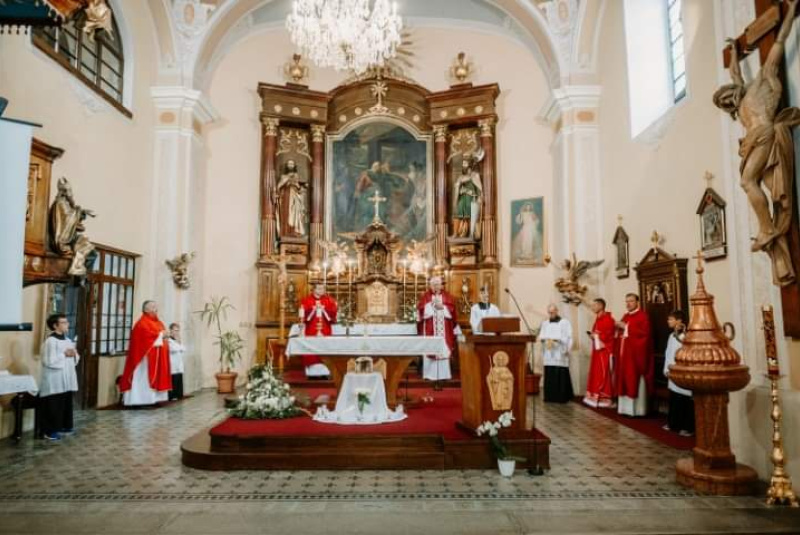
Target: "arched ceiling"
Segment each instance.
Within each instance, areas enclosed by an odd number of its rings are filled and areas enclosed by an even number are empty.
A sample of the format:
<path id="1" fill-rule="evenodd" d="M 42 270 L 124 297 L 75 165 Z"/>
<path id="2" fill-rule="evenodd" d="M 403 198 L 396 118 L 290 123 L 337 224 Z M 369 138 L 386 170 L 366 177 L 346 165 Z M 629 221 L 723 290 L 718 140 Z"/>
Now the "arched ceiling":
<path id="1" fill-rule="evenodd" d="M 559 84 L 561 68 L 554 43 L 547 29 L 547 24 L 541 11 L 528 0 L 399 0 L 398 6 L 408 25 L 422 27 L 426 26 L 481 29 L 504 35 L 520 42 L 529 49 L 541 66 L 551 84 L 555 86 Z M 291 0 L 228 0 L 217 7 L 209 22 L 210 26 L 198 49 L 192 69 L 193 83 L 202 87 L 208 74 L 233 45 L 250 34 L 271 27 L 276 28 L 283 27 L 285 19 L 291 8 Z"/>
<path id="2" fill-rule="evenodd" d="M 529 50 L 539 64 L 553 89 L 569 83 L 590 83 L 594 69 L 597 34 L 605 0 L 398 0 L 399 9 L 409 27 L 465 28 L 496 33 L 519 42 Z M 204 89 L 215 67 L 238 42 L 254 33 L 283 27 L 285 19 L 291 8 L 291 0 L 147 0 L 157 26 L 164 78 L 199 89 Z M 164 18 L 168 18 L 172 24 L 164 24 Z M 192 20 L 186 21 L 190 11 Z"/>

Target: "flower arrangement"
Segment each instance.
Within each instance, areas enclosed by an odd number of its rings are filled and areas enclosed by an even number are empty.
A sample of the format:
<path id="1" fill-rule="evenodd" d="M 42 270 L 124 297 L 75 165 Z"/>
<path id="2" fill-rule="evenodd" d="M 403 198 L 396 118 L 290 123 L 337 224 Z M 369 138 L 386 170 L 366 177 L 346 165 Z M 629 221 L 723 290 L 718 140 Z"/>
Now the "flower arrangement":
<path id="1" fill-rule="evenodd" d="M 274 373 L 271 363 L 253 367 L 248 374 L 247 392 L 239 397 L 238 404 L 228 412 L 235 417 L 246 419 L 283 419 L 296 416 L 303 411 L 296 404 L 296 397 L 291 393 L 289 385 L 285 383 Z"/>
<path id="2" fill-rule="evenodd" d="M 526 458 L 509 455 L 507 446 L 500 441 L 499 434 L 500 429 L 510 427 L 512 423 L 515 419 L 511 411 L 507 411 L 499 416 L 497 422 L 491 422 L 487 421 L 480 425 L 476 430 L 477 436 L 488 435 L 495 455 L 498 460 L 511 460 L 520 462 L 524 462 Z"/>

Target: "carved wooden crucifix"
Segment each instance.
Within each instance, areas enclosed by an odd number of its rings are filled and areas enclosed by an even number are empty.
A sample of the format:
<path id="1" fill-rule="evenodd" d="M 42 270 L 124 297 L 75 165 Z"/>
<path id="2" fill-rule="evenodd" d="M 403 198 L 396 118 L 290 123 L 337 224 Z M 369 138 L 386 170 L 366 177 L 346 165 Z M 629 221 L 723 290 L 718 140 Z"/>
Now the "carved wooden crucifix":
<path id="1" fill-rule="evenodd" d="M 780 2 L 773 0 L 754 0 L 757 19 L 747 26 L 742 34 L 735 39 L 738 61 L 744 59 L 752 52 L 758 51 L 761 65 L 766 65 L 773 46 L 776 42 L 782 25 L 789 10 L 789 5 L 786 1 Z M 785 335 L 796 338 L 800 337 L 800 315 L 793 312 L 800 309 L 800 281 L 796 279 L 791 283 L 781 287 L 783 310 L 784 329 Z M 798 216 L 797 199 L 792 204 L 791 225 L 786 236 L 788 250 L 795 270 L 800 269 L 800 220 Z M 730 66 L 732 49 L 727 45 L 723 51 L 723 59 L 726 69 Z M 791 176 L 788 189 L 791 196 L 796 190 L 796 176 Z M 787 104 L 787 92 L 783 90 L 781 108 Z M 783 77 L 783 86 L 786 87 L 784 69 L 780 69 L 779 76 Z M 795 165 L 795 175 L 798 169 Z"/>

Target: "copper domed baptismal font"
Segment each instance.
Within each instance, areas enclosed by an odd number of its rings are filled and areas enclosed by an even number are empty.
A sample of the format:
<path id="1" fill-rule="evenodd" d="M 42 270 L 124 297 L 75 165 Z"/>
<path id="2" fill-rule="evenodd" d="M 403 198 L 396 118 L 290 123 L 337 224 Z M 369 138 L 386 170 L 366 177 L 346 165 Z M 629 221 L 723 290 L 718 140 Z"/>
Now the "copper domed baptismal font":
<path id="1" fill-rule="evenodd" d="M 750 467 L 738 464 L 730 447 L 728 416 L 729 392 L 741 390 L 750 382 L 749 368 L 742 363 L 740 355 L 732 347 L 715 314 L 713 296 L 707 293 L 703 280 L 702 254 L 698 254 L 698 277 L 697 288 L 690 300 L 692 305 L 690 321 L 682 347 L 676 355 L 676 362 L 670 369 L 669 377 L 677 385 L 692 391 L 695 405 L 696 433 L 696 444 L 692 457 L 678 460 L 676 468 L 678 482 L 699 492 L 711 494 L 732 495 L 753 494 L 758 474 Z"/>

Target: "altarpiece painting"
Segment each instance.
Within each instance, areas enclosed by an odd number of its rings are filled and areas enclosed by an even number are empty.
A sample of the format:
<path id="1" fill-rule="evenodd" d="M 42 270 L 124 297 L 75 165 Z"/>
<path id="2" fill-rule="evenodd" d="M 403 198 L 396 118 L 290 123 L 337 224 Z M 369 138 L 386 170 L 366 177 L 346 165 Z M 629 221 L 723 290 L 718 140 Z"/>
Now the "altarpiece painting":
<path id="1" fill-rule="evenodd" d="M 432 176 L 430 167 L 431 141 L 430 136 L 416 136 L 408 129 L 394 121 L 379 118 L 366 120 L 340 135 L 329 137 L 329 163 L 328 220 L 329 239 L 336 240 L 343 234 L 363 231 L 373 220 L 375 212 L 374 194 L 386 199 L 378 203 L 379 216 L 389 230 L 409 240 L 423 241 L 432 229 L 428 198 Z"/>

